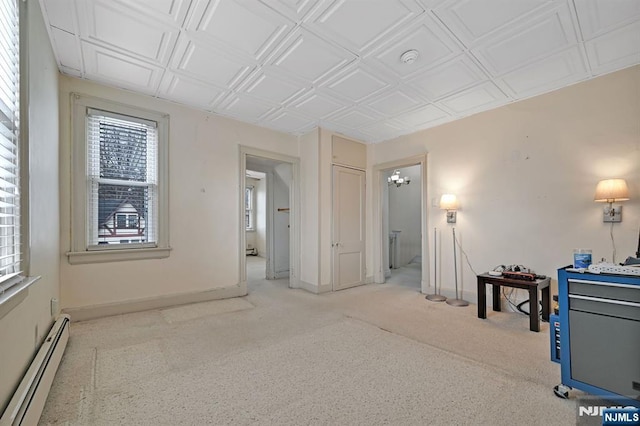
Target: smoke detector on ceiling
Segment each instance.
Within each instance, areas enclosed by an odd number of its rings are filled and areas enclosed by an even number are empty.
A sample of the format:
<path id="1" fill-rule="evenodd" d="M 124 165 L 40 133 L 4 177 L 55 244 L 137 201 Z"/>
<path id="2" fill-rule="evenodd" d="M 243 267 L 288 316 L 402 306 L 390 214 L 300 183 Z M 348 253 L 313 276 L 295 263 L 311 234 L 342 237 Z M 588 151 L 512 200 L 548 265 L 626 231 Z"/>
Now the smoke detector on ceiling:
<path id="1" fill-rule="evenodd" d="M 418 51 L 414 49 L 405 52 L 401 55 L 400 59 L 402 63 L 409 64 L 413 64 L 417 59 L 419 55 Z"/>

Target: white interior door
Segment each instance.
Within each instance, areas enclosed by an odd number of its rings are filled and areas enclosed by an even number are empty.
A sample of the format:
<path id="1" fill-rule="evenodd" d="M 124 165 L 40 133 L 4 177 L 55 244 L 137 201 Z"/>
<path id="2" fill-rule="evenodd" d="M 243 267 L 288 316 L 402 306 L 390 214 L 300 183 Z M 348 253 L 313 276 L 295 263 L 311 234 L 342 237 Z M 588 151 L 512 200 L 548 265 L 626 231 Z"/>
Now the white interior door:
<path id="1" fill-rule="evenodd" d="M 272 173 L 273 181 L 273 250 L 271 254 L 273 261 L 274 278 L 279 279 L 289 277 L 290 271 L 290 241 L 289 204 L 290 180 L 284 180 L 279 172 L 274 169 L 274 173 Z M 291 167 L 289 164 L 280 164 L 276 168 L 283 167 L 290 171 Z"/>
<path id="2" fill-rule="evenodd" d="M 339 290 L 364 284 L 365 278 L 365 172 L 340 166 L 333 166 L 333 290 Z"/>

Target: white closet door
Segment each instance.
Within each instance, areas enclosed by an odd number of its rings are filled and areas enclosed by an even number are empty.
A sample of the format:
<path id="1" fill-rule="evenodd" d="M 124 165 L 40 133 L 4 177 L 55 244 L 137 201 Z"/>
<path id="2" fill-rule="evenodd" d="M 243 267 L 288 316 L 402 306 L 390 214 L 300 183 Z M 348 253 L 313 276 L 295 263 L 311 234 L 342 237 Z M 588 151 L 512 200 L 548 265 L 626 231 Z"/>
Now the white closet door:
<path id="1" fill-rule="evenodd" d="M 333 166 L 333 290 L 339 290 L 364 284 L 365 278 L 365 172 L 340 166 Z"/>

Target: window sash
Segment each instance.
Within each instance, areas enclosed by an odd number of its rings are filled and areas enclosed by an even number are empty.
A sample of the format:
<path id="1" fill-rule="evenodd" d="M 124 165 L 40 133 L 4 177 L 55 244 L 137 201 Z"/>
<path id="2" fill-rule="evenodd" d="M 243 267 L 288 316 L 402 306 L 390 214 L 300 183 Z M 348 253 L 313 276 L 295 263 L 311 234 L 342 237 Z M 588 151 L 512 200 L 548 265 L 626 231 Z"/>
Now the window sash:
<path id="1" fill-rule="evenodd" d="M 87 200 L 88 216 L 86 233 L 88 250 L 128 249 L 139 247 L 157 247 L 158 237 L 158 134 L 156 122 L 95 109 L 87 107 L 86 126 L 87 156 Z M 115 222 L 117 214 L 134 212 L 119 210 L 123 208 L 133 208 L 137 214 L 143 217 L 145 223 L 144 234 L 130 238 L 129 234 L 123 238 Z M 142 241 L 133 243 L 127 242 L 131 240 Z M 104 193 L 111 193 L 109 199 Z"/>
<path id="2" fill-rule="evenodd" d="M 20 172 L 19 168 L 20 158 L 19 146 L 20 142 L 20 70 L 19 27 L 19 9 L 17 0 L 1 1 L 0 10 L 0 295 L 19 280 L 19 276 L 22 272 L 21 233 L 20 224 L 21 218 L 20 201 Z"/>

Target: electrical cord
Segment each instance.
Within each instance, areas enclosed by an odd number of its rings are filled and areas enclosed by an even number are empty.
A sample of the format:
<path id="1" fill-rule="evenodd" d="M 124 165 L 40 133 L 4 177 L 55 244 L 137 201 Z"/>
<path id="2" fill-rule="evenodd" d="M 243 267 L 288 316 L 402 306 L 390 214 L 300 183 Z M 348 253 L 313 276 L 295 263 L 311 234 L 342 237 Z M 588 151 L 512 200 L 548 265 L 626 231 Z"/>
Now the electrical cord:
<path id="1" fill-rule="evenodd" d="M 477 276 L 478 274 L 472 266 L 470 262 L 467 254 L 458 240 L 456 236 L 455 238 L 455 241 L 458 247 L 459 247 L 465 258 L 466 262 L 473 273 Z"/>
<path id="2" fill-rule="evenodd" d="M 513 288 L 508 289 L 508 295 L 505 287 L 502 287 L 502 294 L 509 305 L 514 312 L 518 312 L 518 307 L 511 299 L 512 294 L 514 290 Z"/>
<path id="3" fill-rule="evenodd" d="M 514 312 L 517 312 L 528 316 L 531 314 L 523 308 L 523 306 L 530 303 L 530 299 L 525 300 L 517 304 L 512 300 L 512 296 L 515 289 L 510 288 L 507 295 L 507 290 L 502 286 L 502 293 L 503 295 Z M 542 311 L 542 301 L 539 302 L 540 307 L 537 315 L 541 315 Z"/>
<path id="4" fill-rule="evenodd" d="M 613 232 L 613 227 L 614 223 L 612 222 L 611 221 L 610 230 L 610 236 L 612 244 L 613 251 L 612 252 L 612 263 L 615 264 L 616 262 L 616 247 Z"/>

